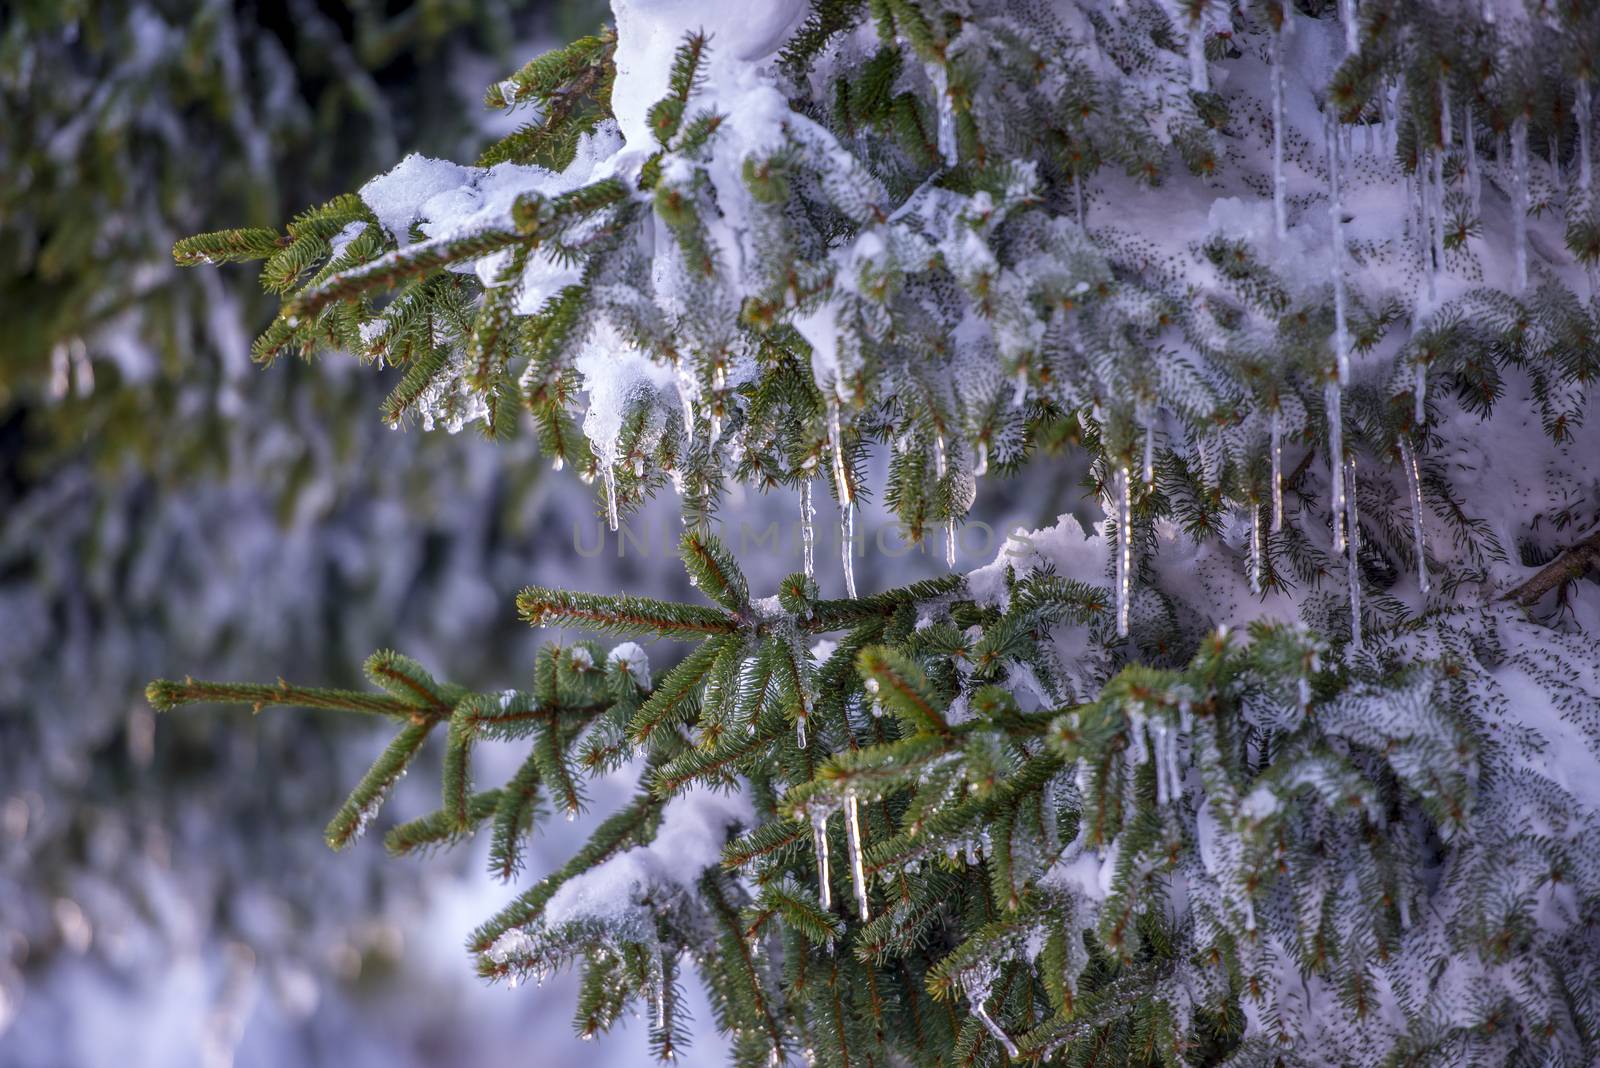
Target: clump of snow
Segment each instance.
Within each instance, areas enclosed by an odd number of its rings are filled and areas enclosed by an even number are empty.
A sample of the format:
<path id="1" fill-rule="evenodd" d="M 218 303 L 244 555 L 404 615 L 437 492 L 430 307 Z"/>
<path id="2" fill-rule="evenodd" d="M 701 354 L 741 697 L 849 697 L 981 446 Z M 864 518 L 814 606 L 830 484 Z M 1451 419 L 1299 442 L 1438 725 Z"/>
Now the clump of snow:
<path id="1" fill-rule="evenodd" d="M 690 892 L 705 870 L 720 862 L 721 850 L 730 828 L 755 824 L 754 810 L 745 796 L 698 790 L 675 798 L 667 807 L 654 841 L 622 852 L 563 884 L 549 900 L 542 915 L 545 927 L 576 921 L 612 919 L 635 907 L 654 892 Z"/>
<path id="2" fill-rule="evenodd" d="M 994 562 L 966 573 L 966 587 L 975 603 L 1004 610 L 1010 601 L 1006 586 L 1006 571 L 1009 566 L 1019 579 L 1036 570 L 1051 566 L 1064 577 L 1095 585 L 1104 584 L 1108 550 L 1103 529 L 1092 536 L 1086 534 L 1078 520 L 1068 512 L 1059 516 L 1055 525 L 1030 532 L 1020 527 L 1007 537 Z"/>
<path id="3" fill-rule="evenodd" d="M 627 341 L 608 323 L 602 322 L 577 353 L 574 363 L 581 376 L 588 400 L 583 429 L 599 461 L 607 467 L 616 464 L 620 456 L 619 443 L 625 415 L 630 402 L 652 396 L 651 390 L 662 390 L 677 383 L 673 370 L 657 363 Z"/>
<path id="4" fill-rule="evenodd" d="M 413 152 L 386 173 L 370 180 L 359 189 L 359 195 L 383 226 L 402 248 L 411 244 L 410 228 L 421 216 L 424 206 L 431 198 L 457 190 L 468 181 L 470 169 L 446 160 L 434 159 Z"/>
<path id="5" fill-rule="evenodd" d="M 648 691 L 651 687 L 651 670 L 648 656 L 638 644 L 630 641 L 619 644 L 608 653 L 606 661 L 608 667 L 615 664 L 628 675 L 640 689 Z"/>

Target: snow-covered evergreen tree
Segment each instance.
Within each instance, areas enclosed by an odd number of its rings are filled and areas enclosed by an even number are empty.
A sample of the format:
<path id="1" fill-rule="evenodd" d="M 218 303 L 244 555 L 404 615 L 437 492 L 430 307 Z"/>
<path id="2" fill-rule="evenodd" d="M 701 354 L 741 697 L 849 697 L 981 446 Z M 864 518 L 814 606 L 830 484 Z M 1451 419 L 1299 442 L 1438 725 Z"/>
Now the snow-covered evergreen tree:
<path id="1" fill-rule="evenodd" d="M 531 421 L 549 460 L 595 481 L 609 522 L 670 485 L 683 499 L 683 560 L 708 606 L 529 588 L 516 601 L 529 624 L 688 642 L 685 659 L 655 673 L 634 642 L 549 644 L 522 689 L 470 694 L 392 652 L 369 661 L 373 693 L 180 681 L 152 684 L 152 703 L 294 704 L 388 717 L 399 732 L 327 828 L 336 849 L 356 839 L 431 732 L 447 736 L 440 811 L 387 833 L 402 854 L 488 831 L 497 874 L 516 874 L 525 838 L 549 810 L 578 811 L 589 777 L 633 767 L 640 789 L 564 868 L 526 891 L 470 938 L 482 975 L 514 980 L 581 963 L 577 1027 L 593 1035 L 639 1005 L 665 1058 L 681 1052 L 683 971 L 700 971 L 738 1063 L 1591 1064 L 1600 1056 L 1600 604 L 1587 572 L 1600 556 L 1600 440 L 1585 418 L 1599 368 L 1592 84 L 1600 18 L 1587 4 L 1505 0 L 1173 0 L 704 2 L 615 0 L 615 27 L 534 60 L 487 94 L 531 119 L 469 166 L 417 156 L 277 230 L 227 230 L 178 243 L 184 264 L 260 258 L 284 309 L 255 347 L 260 360 L 334 347 L 404 369 L 383 416 L 507 436 Z M 1105 523 L 1016 532 L 990 567 L 885 591 L 857 579 L 850 549 L 857 500 L 881 492 L 909 538 L 952 545 L 985 480 L 1051 464 L 1062 449 L 1086 453 Z M 841 546 L 842 598 L 822 556 L 771 591 L 753 591 L 710 523 L 730 483 L 797 495 L 808 539 Z M 474 744 L 520 741 L 528 759 L 507 784 L 473 783 Z M 831 495 L 839 536 L 812 532 Z M 887 483 L 868 484 L 870 454 L 887 457 Z"/>

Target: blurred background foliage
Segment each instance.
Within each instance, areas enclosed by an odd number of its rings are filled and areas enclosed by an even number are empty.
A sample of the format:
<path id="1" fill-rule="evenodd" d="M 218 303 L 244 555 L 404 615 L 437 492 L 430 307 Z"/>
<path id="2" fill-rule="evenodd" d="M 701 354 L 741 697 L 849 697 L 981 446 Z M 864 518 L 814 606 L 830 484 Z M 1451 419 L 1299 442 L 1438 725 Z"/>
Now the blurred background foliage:
<path id="1" fill-rule="evenodd" d="M 228 1063 L 237 1042 L 243 993 L 265 982 L 280 1009 L 338 1019 L 320 988 L 381 979 L 399 952 L 383 910 L 416 893 L 416 879 L 374 850 L 332 865 L 317 832 L 365 755 L 359 734 L 337 721 L 193 716 L 155 723 L 139 695 L 150 675 L 192 671 L 350 683 L 363 656 L 381 645 L 405 645 L 471 679 L 509 670 L 530 641 L 502 594 L 524 580 L 548 510 L 526 446 L 496 450 L 484 442 L 391 434 L 375 418 L 384 379 L 334 360 L 254 371 L 247 344 L 276 310 L 249 270 L 179 271 L 169 249 L 178 236 L 229 225 L 273 225 L 393 164 L 403 150 L 471 157 L 489 136 L 481 92 L 538 47 L 591 30 L 607 15 L 603 3 L 525 0 L 0 0 L 0 1065 Z M 195 962 L 194 1013 L 203 1042 L 132 1049 L 114 1040 L 74 1050 L 65 1036 L 82 1023 L 94 987 L 157 988 Z"/>

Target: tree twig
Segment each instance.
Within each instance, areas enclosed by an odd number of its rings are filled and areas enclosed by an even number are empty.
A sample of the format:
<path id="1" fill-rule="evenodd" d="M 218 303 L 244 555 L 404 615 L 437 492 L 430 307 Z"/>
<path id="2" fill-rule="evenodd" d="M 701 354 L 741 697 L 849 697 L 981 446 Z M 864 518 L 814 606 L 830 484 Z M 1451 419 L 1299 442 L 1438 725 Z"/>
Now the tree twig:
<path id="1" fill-rule="evenodd" d="M 1530 578 L 1504 595 L 1506 600 L 1514 600 L 1525 607 L 1533 605 L 1548 592 L 1582 576 L 1589 567 L 1600 564 L 1600 529 L 1592 533 L 1569 547 Z"/>

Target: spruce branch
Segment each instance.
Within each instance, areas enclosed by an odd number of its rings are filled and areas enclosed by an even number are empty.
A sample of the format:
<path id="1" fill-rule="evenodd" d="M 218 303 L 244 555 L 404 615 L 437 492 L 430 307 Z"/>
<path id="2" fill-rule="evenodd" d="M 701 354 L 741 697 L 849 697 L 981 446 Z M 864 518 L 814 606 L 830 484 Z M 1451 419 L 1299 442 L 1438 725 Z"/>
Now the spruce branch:
<path id="1" fill-rule="evenodd" d="M 149 703 L 156 711 L 166 712 L 186 704 L 209 703 L 250 705 L 255 713 L 274 705 L 343 711 L 384 716 L 399 720 L 409 720 L 418 715 L 419 709 L 416 704 L 390 696 L 356 691 L 295 686 L 281 679 L 276 685 L 205 682 L 186 677 L 183 681 L 156 680 L 147 685 L 146 696 Z"/>
<path id="2" fill-rule="evenodd" d="M 437 721 L 430 719 L 405 726 L 369 769 L 328 824 L 324 832 L 324 838 L 330 848 L 336 851 L 346 848 L 362 835 L 380 807 L 384 797 L 415 757 Z"/>
<path id="3" fill-rule="evenodd" d="M 727 614 L 714 609 L 625 595 L 603 595 L 579 593 L 538 587 L 527 587 L 517 596 L 517 607 L 522 618 L 532 626 L 575 626 L 596 632 L 629 635 L 653 632 L 658 637 L 688 640 L 701 636 L 730 634 L 738 629 L 739 623 Z"/>
<path id="4" fill-rule="evenodd" d="M 1568 583 L 1581 579 L 1591 568 L 1600 565 L 1600 529 L 1566 548 L 1552 561 L 1526 580 L 1503 595 L 1503 599 L 1513 601 L 1524 607 L 1531 607 L 1552 590 L 1564 589 Z"/>

